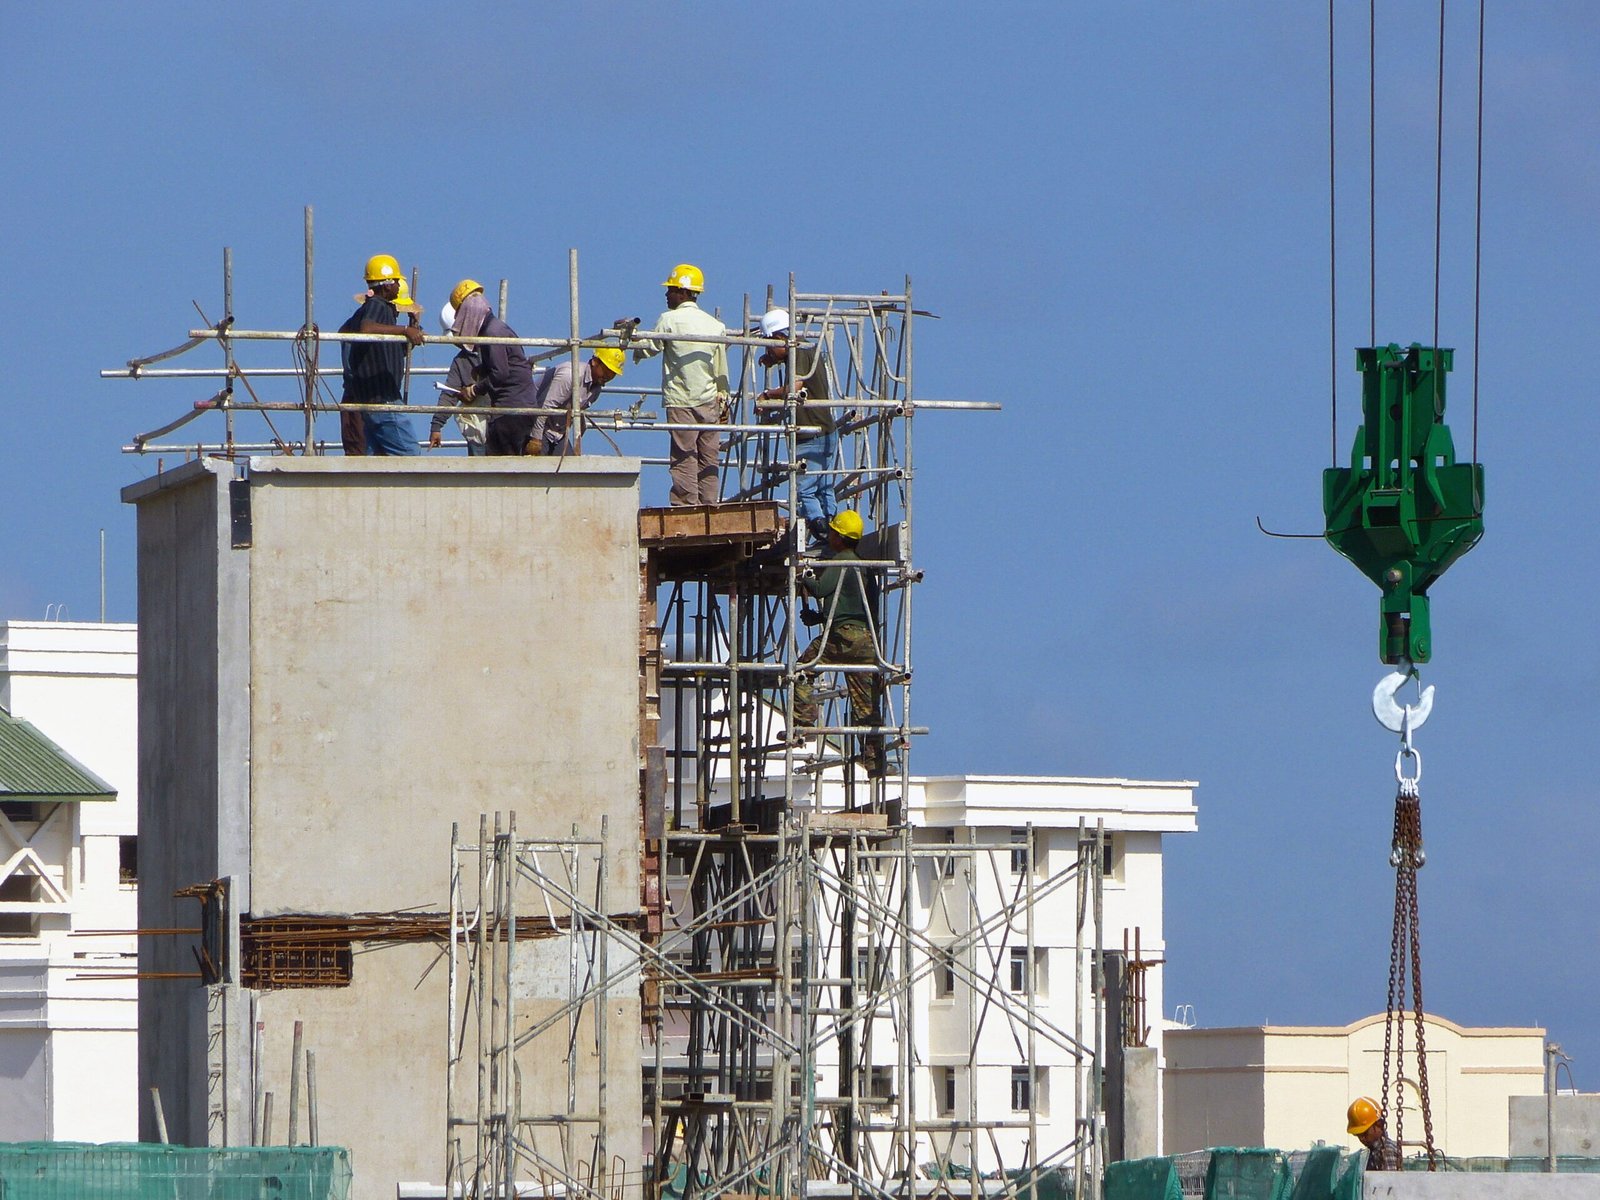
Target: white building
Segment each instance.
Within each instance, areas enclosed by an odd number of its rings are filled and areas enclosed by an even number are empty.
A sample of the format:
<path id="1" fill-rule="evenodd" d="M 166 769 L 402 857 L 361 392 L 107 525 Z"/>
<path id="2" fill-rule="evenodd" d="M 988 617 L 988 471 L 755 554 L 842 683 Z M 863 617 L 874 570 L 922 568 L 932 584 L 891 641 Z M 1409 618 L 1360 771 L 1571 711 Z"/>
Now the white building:
<path id="1" fill-rule="evenodd" d="M 52 773 L 54 793 L 26 796 L 16 790 L 0 806 L 0 1140 L 132 1141 L 137 1135 L 135 938 L 128 935 L 85 935 L 94 930 L 132 930 L 136 925 L 137 828 L 136 759 L 136 631 L 133 625 L 0 621 L 0 705 L 14 721 L 6 726 L 12 745 L 31 746 L 44 757 L 35 764 Z M 30 725 L 59 751 L 44 750 L 28 729 Z"/>
<path id="2" fill-rule="evenodd" d="M 1077 994 L 1076 887 L 1045 888 L 1077 861 L 1080 835 L 1092 837 L 1098 823 L 1104 826 L 1104 892 L 1100 944 L 1110 960 L 1114 1001 L 1125 946 L 1139 946 L 1139 958 L 1153 965 L 1142 971 L 1144 1006 L 1109 1005 L 1103 1030 L 1109 1072 L 1120 1058 L 1120 1040 L 1143 1043 L 1154 1063 L 1145 1078 L 1155 1091 L 1143 1113 L 1147 1152 L 1159 1151 L 1159 1067 L 1162 1049 L 1163 836 L 1197 829 L 1194 783 L 1053 777 L 963 775 L 914 779 L 908 815 L 922 845 L 974 843 L 991 851 L 926 873 L 914 894 L 914 918 L 934 942 L 953 937 L 1027 898 L 1027 831 L 1033 830 L 1032 970 L 1022 922 L 1014 920 L 1004 945 L 996 935 L 980 939 L 977 968 L 993 973 L 1024 1010 L 1030 1002 L 1036 1018 L 1093 1046 L 1095 1033 L 1087 967 Z M 1016 1039 L 1026 1040 L 1026 1022 L 1006 1021 L 972 989 L 953 986 L 948 974 L 936 970 L 914 992 L 914 1040 L 921 1053 L 919 1111 L 937 1117 L 964 1114 L 982 1121 L 1011 1119 L 1020 1127 L 996 1132 L 1002 1157 L 1021 1162 L 1024 1140 L 1036 1133 L 1042 1154 L 1072 1139 L 1073 1089 L 1090 1086 L 1066 1045 L 1037 1033 L 1032 1047 L 1038 1075 L 1030 1079 Z M 1088 959 L 1096 934 L 1090 924 L 1082 932 Z M 1122 1013 L 1144 1027 L 1122 1034 Z M 974 879 L 962 879 L 961 862 L 974 862 Z"/>
<path id="3" fill-rule="evenodd" d="M 910 889 L 911 1061 L 920 1164 L 1040 1161 L 1073 1141 L 1075 1115 L 1088 1109 L 1092 1082 L 1087 1056 L 1074 1054 L 1071 1042 L 1104 1046 L 1110 1087 L 1105 1097 L 1112 1153 L 1153 1154 L 1160 1151 L 1164 932 L 1163 837 L 1197 830 L 1196 783 L 1060 777 L 959 775 L 912 778 L 906 814 L 917 856 Z M 852 1047 L 869 1044 L 868 1121 L 892 1122 L 907 1106 L 894 1094 L 906 1062 L 896 1031 L 905 1019 L 893 997 L 903 967 L 897 947 L 887 950 L 888 963 L 857 943 L 851 996 L 825 986 L 819 1004 L 856 1004 L 875 1012 L 852 1033 Z M 1098 824 L 1104 830 L 1103 909 L 1098 938 L 1106 957 L 1113 998 L 1097 1034 L 1092 989 L 1097 930 L 1077 924 L 1079 840 L 1093 838 Z M 797 779 L 795 809 L 827 814 L 844 806 L 837 769 L 824 774 L 819 796 Z M 1140 959 L 1142 1005 L 1117 1003 L 1124 959 Z M 823 1058 L 817 1062 L 816 1096 L 842 1097 L 839 1063 Z M 1124 1040 L 1142 1047 L 1126 1053 L 1145 1096 L 1121 1103 Z M 894 864 L 878 859 L 879 893 L 891 908 L 897 888 Z M 813 966 L 825 977 L 847 973 L 831 943 Z M 669 1036 L 668 1069 L 684 1067 L 682 1040 Z M 989 1126 L 973 1148 L 956 1126 Z M 1032 882 L 1026 878 L 1030 829 L 1033 849 Z M 774 757 L 767 773 L 777 782 L 782 764 Z M 938 960 L 939 946 L 956 947 L 949 961 Z M 932 853 L 948 845 L 948 858 Z"/>

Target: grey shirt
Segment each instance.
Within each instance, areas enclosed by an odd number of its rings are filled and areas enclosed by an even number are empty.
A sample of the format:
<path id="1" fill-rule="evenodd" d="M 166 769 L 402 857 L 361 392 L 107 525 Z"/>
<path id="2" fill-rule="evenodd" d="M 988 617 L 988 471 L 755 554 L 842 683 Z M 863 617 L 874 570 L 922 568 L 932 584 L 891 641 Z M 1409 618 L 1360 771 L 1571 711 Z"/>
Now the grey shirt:
<path id="1" fill-rule="evenodd" d="M 573 400 L 572 363 L 570 359 L 551 369 L 539 372 L 535 380 L 537 392 L 536 407 L 558 411 L 560 415 L 536 417 L 530 438 L 542 440 L 547 446 L 559 446 L 565 437 L 567 429 L 567 417 Z M 583 410 L 590 408 L 603 389 L 593 381 L 589 365 L 584 363 L 578 407 Z"/>
<path id="2" fill-rule="evenodd" d="M 451 362 L 444 384 L 457 393 L 472 382 L 480 362 L 479 355 L 472 349 L 463 347 Z M 482 443 L 484 439 L 481 417 L 475 421 L 470 417 L 458 422 L 466 440 Z M 441 432 L 451 414 L 440 412 L 433 415 L 429 432 Z M 448 398 L 450 402 L 460 404 L 459 394 Z"/>

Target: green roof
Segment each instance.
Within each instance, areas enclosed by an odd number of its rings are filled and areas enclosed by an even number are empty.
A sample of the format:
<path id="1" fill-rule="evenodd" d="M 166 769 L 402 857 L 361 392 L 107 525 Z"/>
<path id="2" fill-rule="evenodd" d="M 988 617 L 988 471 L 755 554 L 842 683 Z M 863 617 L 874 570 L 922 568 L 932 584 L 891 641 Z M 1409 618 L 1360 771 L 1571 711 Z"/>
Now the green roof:
<path id="1" fill-rule="evenodd" d="M 109 800 L 115 798 L 116 790 L 26 721 L 14 717 L 0 708 L 0 801 L 36 801 Z"/>

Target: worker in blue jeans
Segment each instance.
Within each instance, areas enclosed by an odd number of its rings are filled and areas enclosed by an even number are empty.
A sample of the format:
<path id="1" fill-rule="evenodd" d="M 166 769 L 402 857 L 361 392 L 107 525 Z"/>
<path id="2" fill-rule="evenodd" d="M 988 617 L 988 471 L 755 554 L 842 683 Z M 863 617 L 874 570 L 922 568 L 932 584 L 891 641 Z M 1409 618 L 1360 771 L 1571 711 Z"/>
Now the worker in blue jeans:
<path id="1" fill-rule="evenodd" d="M 791 371 L 788 343 L 767 348 L 759 362 L 765 368 L 785 368 L 785 377 L 778 386 L 763 391 L 758 399 L 769 402 L 786 400 L 792 391 L 799 399 L 797 410 L 796 458 L 805 467 L 798 477 L 796 487 L 800 518 L 806 522 L 813 544 L 827 541 L 829 523 L 837 512 L 834 483 L 839 437 L 831 407 L 827 357 L 822 348 L 796 344 Z M 791 315 L 783 308 L 773 308 L 761 317 L 761 336 L 788 338 Z"/>
<path id="2" fill-rule="evenodd" d="M 368 405 L 402 405 L 406 352 L 405 344 L 395 337 L 380 341 L 340 343 L 344 381 L 343 403 Z M 361 307 L 339 328 L 341 333 L 398 335 L 415 348 L 426 340 L 416 322 L 401 326 L 396 305 L 402 276 L 398 262 L 388 254 L 371 256 L 366 265 L 367 292 Z M 342 413 L 341 432 L 346 455 L 417 455 L 420 449 L 408 418 L 397 410 Z"/>

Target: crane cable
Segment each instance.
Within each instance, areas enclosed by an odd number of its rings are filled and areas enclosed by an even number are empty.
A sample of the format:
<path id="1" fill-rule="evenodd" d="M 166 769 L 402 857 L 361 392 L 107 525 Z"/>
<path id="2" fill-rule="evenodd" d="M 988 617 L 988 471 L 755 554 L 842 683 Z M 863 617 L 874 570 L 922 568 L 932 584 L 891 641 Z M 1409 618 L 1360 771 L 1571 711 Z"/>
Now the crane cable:
<path id="1" fill-rule="evenodd" d="M 1387 993 L 1381 1103 L 1385 1115 L 1392 1115 L 1395 1147 L 1404 1148 L 1406 1022 L 1413 1024 L 1417 1065 L 1415 1080 L 1423 1123 L 1423 1143 L 1430 1172 L 1440 1161 L 1433 1134 L 1425 1036 L 1417 872 L 1427 860 L 1422 841 L 1420 794 L 1421 758 L 1413 743 L 1412 710 L 1407 709 L 1398 726 L 1402 745 L 1394 763 L 1397 783 L 1390 861 L 1396 875 Z M 1479 0 L 1476 76 L 1472 413 L 1472 463 L 1478 462 L 1483 150 L 1483 121 L 1486 0 Z M 1338 465 L 1337 365 L 1337 258 L 1335 118 L 1335 0 L 1328 0 L 1328 82 L 1331 426 L 1335 469 Z M 1445 48 L 1445 1 L 1439 0 L 1436 115 L 1433 291 L 1433 347 L 1438 348 L 1441 300 L 1443 145 Z M 1376 0 L 1369 0 L 1368 82 L 1369 86 L 1369 344 L 1376 346 Z M 1443 369 L 1434 369 L 1436 410 Z M 1407 677 L 1416 677 L 1415 667 L 1405 663 Z"/>

